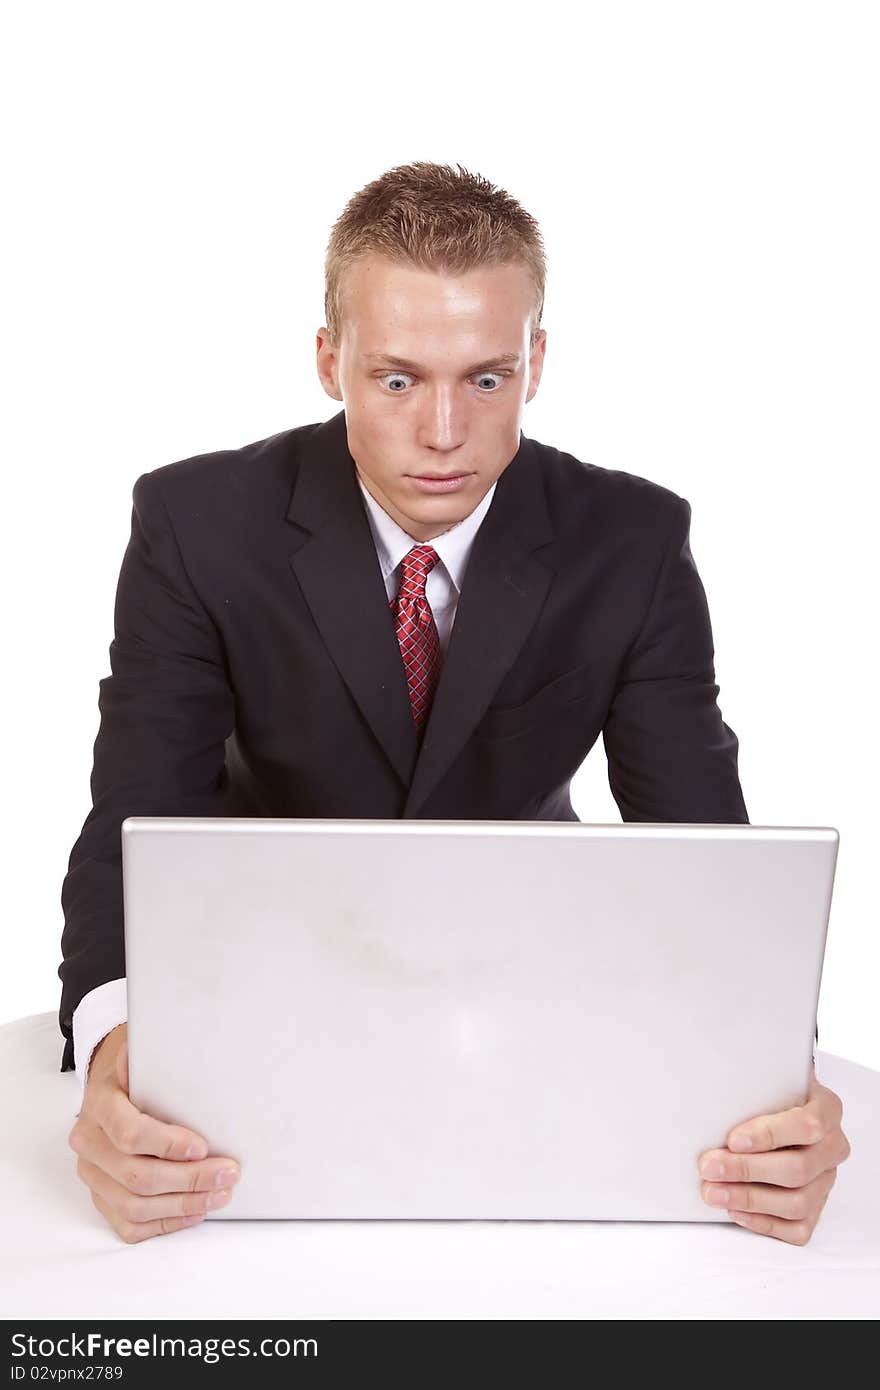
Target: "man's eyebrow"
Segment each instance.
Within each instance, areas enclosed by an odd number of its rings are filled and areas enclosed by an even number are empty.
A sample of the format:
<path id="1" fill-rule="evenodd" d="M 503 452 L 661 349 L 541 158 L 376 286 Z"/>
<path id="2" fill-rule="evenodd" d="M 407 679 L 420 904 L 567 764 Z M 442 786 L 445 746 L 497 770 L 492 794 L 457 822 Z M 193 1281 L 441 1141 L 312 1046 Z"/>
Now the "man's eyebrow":
<path id="1" fill-rule="evenodd" d="M 400 369 L 418 372 L 422 370 L 420 364 L 415 363 L 410 360 L 382 353 L 370 353 L 365 355 L 365 361 L 387 365 Z M 520 360 L 520 355 L 517 351 L 498 355 L 475 364 L 466 370 L 465 375 L 470 375 L 478 371 L 497 366 L 517 365 Z"/>

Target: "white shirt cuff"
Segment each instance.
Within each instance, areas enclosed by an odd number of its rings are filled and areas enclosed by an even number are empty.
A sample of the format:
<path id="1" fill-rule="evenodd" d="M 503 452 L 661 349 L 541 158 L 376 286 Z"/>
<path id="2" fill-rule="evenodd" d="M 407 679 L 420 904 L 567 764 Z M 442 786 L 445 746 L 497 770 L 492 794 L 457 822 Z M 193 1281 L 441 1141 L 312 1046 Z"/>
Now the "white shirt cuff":
<path id="1" fill-rule="evenodd" d="M 73 1014 L 72 1025 L 76 1072 L 80 1082 L 81 1100 L 84 1093 L 89 1063 L 95 1048 L 112 1029 L 127 1020 L 127 992 L 125 977 L 109 981 L 88 992 L 82 999 Z"/>

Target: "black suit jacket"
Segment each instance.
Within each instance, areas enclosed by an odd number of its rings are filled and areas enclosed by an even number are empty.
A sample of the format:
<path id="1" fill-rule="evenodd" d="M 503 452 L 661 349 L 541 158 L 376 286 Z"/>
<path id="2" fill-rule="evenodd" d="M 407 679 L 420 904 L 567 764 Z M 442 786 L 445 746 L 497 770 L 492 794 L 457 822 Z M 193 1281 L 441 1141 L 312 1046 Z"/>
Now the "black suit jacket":
<path id="1" fill-rule="evenodd" d="M 689 545 L 690 505 L 676 493 L 639 476 L 595 466 L 521 435 L 519 449 L 502 475 L 473 546 L 429 720 L 420 739 L 411 716 L 404 668 L 347 437 L 344 409 L 325 422 L 292 429 L 242 448 L 192 457 L 146 472 L 134 484 L 131 538 L 123 557 L 116 598 L 110 675 L 101 680 L 91 788 L 93 805 L 72 851 L 64 880 L 60 1026 L 66 1040 L 61 1070 L 73 1068 L 72 1014 L 85 992 L 125 973 L 120 826 L 128 815 L 574 820 L 569 782 L 602 732 L 611 789 L 624 821 L 749 823 L 737 772 L 738 740 L 719 712 L 709 611 Z"/>

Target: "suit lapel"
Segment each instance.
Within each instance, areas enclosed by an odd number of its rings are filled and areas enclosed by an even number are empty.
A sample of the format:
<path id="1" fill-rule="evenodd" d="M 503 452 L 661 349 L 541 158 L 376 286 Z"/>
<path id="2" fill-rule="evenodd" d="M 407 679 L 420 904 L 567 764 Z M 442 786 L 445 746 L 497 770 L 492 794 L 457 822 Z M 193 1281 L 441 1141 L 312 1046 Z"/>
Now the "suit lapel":
<path id="1" fill-rule="evenodd" d="M 333 660 L 401 781 L 409 786 L 417 754 L 418 739 L 411 713 L 404 667 L 388 605 L 385 586 L 348 447 L 344 411 L 319 425 L 306 441 L 286 519 L 304 532 L 289 558 L 313 617 Z"/>
<path id="2" fill-rule="evenodd" d="M 532 552 L 554 538 L 533 442 L 521 434 L 520 448 L 499 479 L 493 501 L 477 533 L 466 570 L 448 646 L 403 815 L 408 818 L 416 816 L 479 722 L 500 682 L 514 662 L 538 616 L 555 573 L 550 566 Z"/>
<path id="3" fill-rule="evenodd" d="M 410 789 L 402 816 L 409 819 L 422 807 L 482 716 L 504 674 L 510 668 L 536 620 L 553 577 L 552 568 L 531 552 L 553 540 L 553 532 L 533 442 L 520 434 L 520 448 L 499 479 L 491 505 L 479 529 L 470 556 L 443 666 L 422 740 L 412 721 L 405 673 L 376 552 L 347 441 L 344 410 L 315 428 L 306 441 L 286 519 L 304 533 L 289 560 L 330 654 L 402 783 Z"/>

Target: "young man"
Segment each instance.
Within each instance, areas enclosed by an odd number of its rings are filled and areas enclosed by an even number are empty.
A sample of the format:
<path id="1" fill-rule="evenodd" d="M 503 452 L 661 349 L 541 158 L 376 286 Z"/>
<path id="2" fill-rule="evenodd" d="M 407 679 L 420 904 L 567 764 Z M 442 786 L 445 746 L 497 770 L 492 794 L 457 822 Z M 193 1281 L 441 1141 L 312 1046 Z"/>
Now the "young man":
<path id="1" fill-rule="evenodd" d="M 132 533 L 119 576 L 110 676 L 100 682 L 100 727 L 94 749 L 93 808 L 72 851 L 63 888 L 62 1069 L 77 1067 L 85 1090 L 70 1142 L 95 1205 L 126 1241 L 171 1232 L 230 1199 L 239 1171 L 232 1160 L 210 1157 L 200 1135 L 137 1112 L 128 1096 L 120 824 L 129 814 L 573 820 L 568 784 L 601 731 L 615 800 L 625 821 L 748 823 L 737 771 L 737 739 L 718 711 L 711 628 L 705 596 L 688 544 L 690 504 L 653 481 L 587 464 L 521 434 L 522 409 L 538 389 L 544 361 L 544 258 L 538 225 L 506 192 L 461 169 L 420 163 L 391 170 L 353 197 L 332 230 L 326 261 L 326 325 L 317 334 L 317 369 L 325 391 L 345 407 L 324 424 L 301 426 L 239 449 L 199 456 L 154 469 L 134 483 Z M 727 1147 L 701 1156 L 702 1195 L 737 1212 L 756 1230 L 800 1245 L 808 1239 L 849 1145 L 841 1129 L 841 1100 L 813 1078 L 807 1105 L 741 1125 Z"/>

